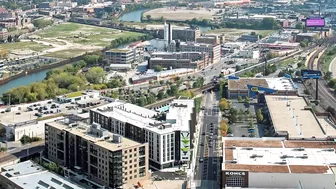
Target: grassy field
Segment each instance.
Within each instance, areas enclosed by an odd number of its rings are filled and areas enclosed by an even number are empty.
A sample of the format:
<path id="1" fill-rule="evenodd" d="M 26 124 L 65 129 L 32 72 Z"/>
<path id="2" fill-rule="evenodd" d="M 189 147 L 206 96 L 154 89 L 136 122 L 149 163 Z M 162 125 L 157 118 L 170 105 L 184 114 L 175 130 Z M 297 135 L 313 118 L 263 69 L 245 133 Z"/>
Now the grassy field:
<path id="1" fill-rule="evenodd" d="M 39 41 L 42 41 L 52 43 L 58 45 L 66 45 L 66 43 L 62 41 L 60 41 L 56 39 L 39 39 Z"/>
<path id="2" fill-rule="evenodd" d="M 0 44 L 0 48 L 1 50 L 4 49 L 8 51 L 8 52 L 17 51 L 24 51 L 29 50 L 37 52 L 40 52 L 44 50 L 50 49 L 53 47 L 49 46 L 35 42 L 30 42 L 30 41 L 28 42 L 22 42 L 8 43 Z"/>
<path id="3" fill-rule="evenodd" d="M 118 30 L 107 28 L 87 25 L 75 23 L 63 23 L 65 24 L 60 24 L 46 29 L 37 33 L 36 36 L 43 38 L 58 38 L 67 40 L 71 42 L 86 45 L 91 45 L 100 46 L 104 47 L 109 45 L 113 39 L 120 37 L 136 36 L 140 36 L 144 34 L 132 32 L 123 32 Z"/>
<path id="4" fill-rule="evenodd" d="M 212 30 L 208 31 L 207 33 L 224 34 L 230 36 L 239 36 L 245 34 L 250 34 L 252 32 L 256 32 L 256 34 L 260 35 L 265 36 L 269 35 L 277 31 L 273 30 L 256 30 L 244 29 L 226 28 L 220 28 L 222 29 Z"/>
<path id="5" fill-rule="evenodd" d="M 216 14 L 216 11 L 212 10 L 205 9 L 195 10 L 190 10 L 183 8 L 171 9 L 173 8 L 160 8 L 156 9 L 150 10 L 144 13 L 143 16 L 146 17 L 147 15 L 151 15 L 152 18 L 157 19 L 163 17 L 168 20 L 174 20 L 178 21 L 191 20 L 194 18 L 199 19 L 212 19 L 214 14 Z"/>
<path id="6" fill-rule="evenodd" d="M 79 56 L 85 53 L 85 50 L 81 49 L 69 49 L 67 50 L 63 50 L 50 53 L 44 55 L 44 56 L 57 58 L 66 59 L 67 59 Z"/>

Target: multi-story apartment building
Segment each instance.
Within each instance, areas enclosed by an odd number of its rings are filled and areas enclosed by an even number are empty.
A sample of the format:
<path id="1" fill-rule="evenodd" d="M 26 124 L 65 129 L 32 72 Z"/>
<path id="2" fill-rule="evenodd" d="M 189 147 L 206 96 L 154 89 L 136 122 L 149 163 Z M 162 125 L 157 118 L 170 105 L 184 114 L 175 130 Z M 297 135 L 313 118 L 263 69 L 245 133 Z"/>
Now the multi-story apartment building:
<path id="1" fill-rule="evenodd" d="M 119 101 L 90 110 L 90 121 L 101 124 L 102 127 L 112 132 L 141 143 L 148 142 L 149 152 L 149 163 L 151 168 L 157 170 L 173 166 L 181 163 L 190 161 L 190 149 L 192 146 L 193 133 L 195 132 L 196 118 L 196 112 L 194 102 L 193 100 L 185 100 L 179 99 L 173 101 L 170 105 L 165 121 L 158 121 L 155 117 L 159 116 L 158 112 L 131 104 Z"/>
<path id="2" fill-rule="evenodd" d="M 148 144 L 144 143 L 139 143 L 130 139 L 109 132 L 98 124 L 94 123 L 90 126 L 84 123 L 74 121 L 69 118 L 64 118 L 54 122 L 46 123 L 45 128 L 46 157 L 50 160 L 61 166 L 84 173 L 91 180 L 107 187 L 113 188 L 122 186 L 123 184 L 128 182 L 135 183 L 143 179 L 148 179 L 149 175 L 148 170 Z"/>
<path id="3" fill-rule="evenodd" d="M 188 42 L 181 42 L 177 40 L 178 41 L 173 41 L 169 44 L 168 49 L 168 51 L 173 52 L 204 52 L 208 53 L 212 61 L 212 63 L 216 63 L 220 61 L 221 55 L 221 46 L 219 45 L 213 45 L 200 43 Z"/>
<path id="4" fill-rule="evenodd" d="M 200 52 L 154 52 L 153 54 L 152 52 L 152 57 L 149 61 L 149 68 L 152 69 L 155 65 L 159 65 L 166 69 L 174 68 L 172 69 L 181 68 L 202 69 L 211 63 L 211 61 L 208 55 L 208 53 Z"/>
<path id="5" fill-rule="evenodd" d="M 105 60 L 107 60 L 109 64 L 131 64 L 137 61 L 142 61 L 140 60 L 142 57 L 142 52 L 136 48 L 132 49 L 112 49 L 105 52 L 104 55 Z"/>

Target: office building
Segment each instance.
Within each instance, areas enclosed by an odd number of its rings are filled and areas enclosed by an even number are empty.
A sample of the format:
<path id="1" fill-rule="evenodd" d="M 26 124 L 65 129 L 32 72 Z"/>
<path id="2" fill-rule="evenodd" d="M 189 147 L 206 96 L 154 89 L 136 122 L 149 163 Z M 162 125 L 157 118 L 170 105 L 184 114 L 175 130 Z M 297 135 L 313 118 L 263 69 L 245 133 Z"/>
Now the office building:
<path id="1" fill-rule="evenodd" d="M 8 37 L 8 30 L 5 28 L 0 28 L 0 40 L 3 41 L 7 41 Z"/>
<path id="2" fill-rule="evenodd" d="M 153 53 L 152 54 L 152 58 L 148 61 L 149 63 L 149 69 L 153 69 L 155 65 L 159 65 L 163 68 L 169 69 L 184 68 L 197 69 L 201 69 L 211 64 L 211 61 L 208 55 L 208 53 L 196 52 L 155 52 Z"/>
<path id="3" fill-rule="evenodd" d="M 99 123 L 104 128 L 112 132 L 141 143 L 148 143 L 149 147 L 149 160 L 151 169 L 158 170 L 178 165 L 182 162 L 186 163 L 190 161 L 190 150 L 192 146 L 193 133 L 195 132 L 196 118 L 196 112 L 194 102 L 193 100 L 176 99 L 169 106 L 165 121 L 159 121 L 155 118 L 159 116 L 158 112 L 141 107 L 128 103 L 118 101 L 90 110 L 90 118 L 91 122 Z"/>
<path id="4" fill-rule="evenodd" d="M 260 93 L 270 94 L 289 95 L 296 95 L 297 93 L 297 88 L 293 81 L 289 78 L 284 77 L 282 78 L 230 78 L 228 79 L 228 83 L 227 98 L 236 98 L 239 96 L 243 97 L 243 98 L 247 96 L 252 98 L 256 98 Z"/>
<path id="5" fill-rule="evenodd" d="M 335 188 L 335 169 L 336 155 L 335 150 L 336 144 L 332 141 L 328 142 L 295 140 L 291 141 L 283 138 L 245 138 L 223 137 L 223 158 L 221 180 L 221 188 L 233 187 L 252 188 L 261 188 L 312 189 Z"/>
<path id="6" fill-rule="evenodd" d="M 196 41 L 197 38 L 200 37 L 201 33 L 199 29 L 200 28 L 178 28 L 170 26 L 166 24 L 165 23 L 164 29 L 161 29 L 157 30 L 157 32 L 158 38 L 163 39 L 167 39 L 164 37 L 168 36 L 167 37 L 169 36 L 169 39 L 175 40 L 188 41 Z"/>
<path id="7" fill-rule="evenodd" d="M 89 177 L 87 178 L 102 185 L 113 188 L 120 187 L 126 183 L 136 183 L 141 180 L 150 178 L 148 171 L 148 144 L 143 143 L 139 143 L 135 141 L 107 131 L 106 129 L 101 128 L 100 124 L 94 123 L 88 125 L 72 115 L 53 122 L 46 123 L 45 129 L 46 156 L 49 160 L 67 168 L 81 172 Z"/>
<path id="8" fill-rule="evenodd" d="M 142 54 L 142 53 L 139 49 L 136 48 L 132 49 L 112 49 L 104 52 L 104 58 L 108 63 L 109 64 L 131 64 L 137 62 L 141 62 Z"/>
<path id="9" fill-rule="evenodd" d="M 204 52 L 208 53 L 212 63 L 216 63 L 220 61 L 221 55 L 221 46 L 219 45 L 214 45 L 198 43 L 190 42 L 181 42 L 177 40 L 178 41 L 171 41 L 173 42 L 169 44 L 168 49 L 169 52 Z"/>
<path id="10" fill-rule="evenodd" d="M 31 161 L 20 162 L 20 163 L 8 166 L 2 168 L 0 176 L 0 188 L 9 189 L 37 189 L 41 188 L 66 189 L 92 189 L 87 187 L 83 187 L 67 179 L 53 173 L 47 170 L 43 167 L 30 160 Z"/>
<path id="11" fill-rule="evenodd" d="M 271 121 L 271 134 L 275 136 L 285 137 L 288 139 L 300 139 L 329 140 L 336 137 L 336 131 L 335 127 L 336 123 L 331 118 L 330 120 L 327 113 L 326 115 L 320 114 L 318 116 L 313 112 L 311 107 L 306 99 L 302 97 L 297 96 L 277 95 L 266 95 L 265 99 L 268 111 L 268 115 Z"/>

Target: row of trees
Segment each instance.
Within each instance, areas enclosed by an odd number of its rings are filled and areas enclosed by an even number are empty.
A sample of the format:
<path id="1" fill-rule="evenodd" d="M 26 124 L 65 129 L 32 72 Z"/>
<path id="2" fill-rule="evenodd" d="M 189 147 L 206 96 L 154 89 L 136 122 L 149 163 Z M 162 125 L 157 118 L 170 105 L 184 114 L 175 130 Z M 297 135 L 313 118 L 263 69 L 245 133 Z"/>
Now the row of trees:
<path id="1" fill-rule="evenodd" d="M 122 37 L 116 39 L 111 42 L 110 48 L 116 48 L 121 45 L 137 41 L 142 40 L 140 41 L 145 41 L 153 38 L 153 36 L 151 35 L 145 34 L 147 35 L 143 35 L 135 37 L 134 36 Z"/>

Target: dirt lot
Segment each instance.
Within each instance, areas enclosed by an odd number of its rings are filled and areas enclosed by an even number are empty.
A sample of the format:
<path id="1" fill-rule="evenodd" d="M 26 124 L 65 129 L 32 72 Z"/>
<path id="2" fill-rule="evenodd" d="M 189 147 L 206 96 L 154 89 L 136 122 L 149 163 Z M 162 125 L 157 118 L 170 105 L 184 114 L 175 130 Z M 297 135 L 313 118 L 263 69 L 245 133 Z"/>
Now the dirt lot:
<path id="1" fill-rule="evenodd" d="M 168 20 L 177 20 L 179 21 L 190 20 L 194 18 L 201 19 L 211 19 L 216 12 L 215 10 L 206 9 L 194 10 L 189 10 L 185 8 L 180 8 L 176 9 L 168 7 L 169 8 L 162 8 L 154 9 L 144 13 L 144 17 L 146 17 L 146 15 L 151 15 L 151 18 L 159 18 L 163 17 Z"/>

